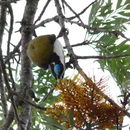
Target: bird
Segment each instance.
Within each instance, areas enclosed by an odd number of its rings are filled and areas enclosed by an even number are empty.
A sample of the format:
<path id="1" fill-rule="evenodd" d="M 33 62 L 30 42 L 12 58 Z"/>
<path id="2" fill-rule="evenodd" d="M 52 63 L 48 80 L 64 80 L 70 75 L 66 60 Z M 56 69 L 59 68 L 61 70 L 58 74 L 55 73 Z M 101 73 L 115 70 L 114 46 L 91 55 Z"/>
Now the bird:
<path id="1" fill-rule="evenodd" d="M 27 54 L 30 60 L 36 65 L 45 70 L 49 69 L 51 70 L 53 75 L 55 78 L 56 79 L 62 79 L 64 77 L 65 67 L 65 59 L 63 49 L 63 47 L 55 35 L 56 34 L 51 34 L 49 35 L 45 35 L 39 36 L 29 42 L 28 45 L 27 50 Z"/>

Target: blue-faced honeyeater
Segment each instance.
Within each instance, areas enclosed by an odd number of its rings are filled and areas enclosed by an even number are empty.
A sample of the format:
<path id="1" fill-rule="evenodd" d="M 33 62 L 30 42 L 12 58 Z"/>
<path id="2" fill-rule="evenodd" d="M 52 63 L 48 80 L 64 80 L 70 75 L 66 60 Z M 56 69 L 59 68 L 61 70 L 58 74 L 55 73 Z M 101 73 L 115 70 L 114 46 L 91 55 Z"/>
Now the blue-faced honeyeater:
<path id="1" fill-rule="evenodd" d="M 63 48 L 60 42 L 57 40 L 55 35 L 53 34 L 51 35 L 46 35 L 40 36 L 34 39 L 29 42 L 27 50 L 27 54 L 30 60 L 36 65 L 46 70 L 46 69 L 50 68 L 52 72 L 52 73 L 56 79 L 60 79 L 63 78 L 64 73 L 65 69 L 65 61 L 64 57 Z"/>

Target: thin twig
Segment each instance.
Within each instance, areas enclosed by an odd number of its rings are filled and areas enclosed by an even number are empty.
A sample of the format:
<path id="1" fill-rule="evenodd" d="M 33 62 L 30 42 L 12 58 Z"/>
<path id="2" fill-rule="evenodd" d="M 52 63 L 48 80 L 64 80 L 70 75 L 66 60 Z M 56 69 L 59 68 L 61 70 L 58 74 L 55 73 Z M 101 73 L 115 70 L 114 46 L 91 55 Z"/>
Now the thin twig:
<path id="1" fill-rule="evenodd" d="M 96 0 L 91 3 L 86 7 L 79 13 L 77 15 L 79 16 L 83 14 L 90 6 L 94 4 L 97 0 Z M 77 18 L 76 14 L 75 16 L 72 16 L 67 19 L 73 20 L 71 19 Z"/>
<path id="2" fill-rule="evenodd" d="M 56 86 L 58 81 L 56 81 L 52 87 L 54 88 L 51 88 L 51 89 L 47 95 L 44 95 L 46 96 L 42 99 L 43 103 L 53 92 Z"/>
<path id="3" fill-rule="evenodd" d="M 0 5 L 4 5 L 12 3 L 15 3 L 20 0 L 7 0 L 5 1 L 0 1 Z"/>
<path id="4" fill-rule="evenodd" d="M 45 24 L 53 21 L 58 21 L 58 16 L 54 16 L 54 17 L 43 20 L 43 21 L 36 25 L 34 25 L 33 29 L 35 29 L 41 26 L 45 27 Z"/>
<path id="5" fill-rule="evenodd" d="M 65 4 L 70 10 L 71 12 L 75 14 L 75 15 L 79 20 L 82 24 L 84 24 L 80 17 L 72 8 L 65 0 L 63 0 Z"/>
<path id="6" fill-rule="evenodd" d="M 16 118 L 19 125 L 21 126 L 20 123 L 21 125 L 19 117 L 17 113 L 17 109 L 15 104 L 14 99 L 12 95 L 12 91 L 8 80 L 8 76 L 6 71 L 6 67 L 3 60 L 2 51 L 0 47 L 0 62 L 2 70 L 2 71 L 4 78 L 4 79 L 8 92 L 12 105 L 14 109 L 14 113 Z"/>
<path id="7" fill-rule="evenodd" d="M 55 88 L 52 88 L 46 96 L 45 94 L 45 97 L 41 100 L 44 101 L 53 93 L 53 92 Z"/>
<path id="8" fill-rule="evenodd" d="M 14 48 L 12 52 L 9 52 L 5 59 L 5 63 L 7 63 L 10 59 L 14 57 L 15 53 L 18 52 L 19 54 L 19 49 L 21 45 L 21 39 L 15 48 Z"/>
<path id="9" fill-rule="evenodd" d="M 35 22 L 34 21 L 34 25 L 40 20 L 45 11 L 51 0 L 48 0 L 45 5 L 39 16 Z"/>
<path id="10" fill-rule="evenodd" d="M 76 59 L 111 59 L 115 58 L 126 57 L 130 56 L 130 54 L 121 54 L 123 55 L 119 55 L 105 56 L 76 56 Z"/>
<path id="11" fill-rule="evenodd" d="M 83 42 L 71 45 L 71 47 L 76 47 L 84 45 L 89 45 L 93 43 L 87 40 L 85 41 L 83 41 Z M 67 46 L 63 47 L 65 49 L 68 47 L 65 47 Z"/>
<path id="12" fill-rule="evenodd" d="M 8 42 L 7 49 L 7 56 L 10 50 L 10 42 L 11 44 L 10 40 L 11 42 L 11 38 L 13 30 L 14 17 L 12 7 L 9 3 L 7 6 L 7 7 L 9 11 L 10 17 L 10 26 L 8 34 L 8 39 L 7 44 Z"/>
<path id="13" fill-rule="evenodd" d="M 11 37 L 12 35 L 13 29 L 14 17 L 12 7 L 9 3 L 7 6 L 7 7 L 9 11 L 10 17 L 10 26 L 8 34 L 8 39 L 7 44 L 8 42 L 7 47 L 7 56 L 9 54 L 10 50 Z M 12 87 L 15 91 L 15 83 L 13 77 L 11 68 L 10 61 L 8 63 L 8 67 L 10 78 L 12 83 Z"/>

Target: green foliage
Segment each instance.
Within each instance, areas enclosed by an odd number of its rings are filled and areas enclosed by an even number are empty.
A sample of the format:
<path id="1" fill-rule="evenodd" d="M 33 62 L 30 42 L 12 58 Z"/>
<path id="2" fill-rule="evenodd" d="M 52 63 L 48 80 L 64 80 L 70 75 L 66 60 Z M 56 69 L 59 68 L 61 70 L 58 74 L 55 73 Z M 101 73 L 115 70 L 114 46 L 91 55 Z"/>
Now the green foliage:
<path id="1" fill-rule="evenodd" d="M 46 129 L 49 130 L 65 130 L 67 129 L 63 126 L 59 124 L 61 123 L 59 123 L 55 120 L 54 120 L 49 117 L 44 115 L 45 121 L 46 119 L 45 125 L 46 123 Z"/>
<path id="2" fill-rule="evenodd" d="M 110 34 L 109 31 L 119 31 L 123 32 L 127 30 L 127 26 L 129 26 L 130 22 L 129 23 L 130 11 L 130 2 L 129 0 L 125 0 L 124 2 L 121 0 L 117 0 L 117 1 L 116 5 L 112 4 L 112 0 L 105 0 L 107 1 L 102 0 L 98 0 L 93 6 L 89 17 L 89 25 L 98 29 L 102 29 L 106 30 L 105 32 L 90 30 L 88 33 L 89 37 L 87 38 L 91 38 L 91 41 L 96 43 L 94 46 L 94 47 L 101 57 L 102 56 L 108 56 L 117 55 L 130 54 L 130 45 L 128 45 L 128 40 L 124 39 L 123 39 L 119 36 L 114 34 Z M 128 91 L 130 88 L 130 57 L 121 57 L 123 58 L 107 59 L 102 59 L 97 61 L 100 63 L 102 70 L 107 69 L 115 79 L 117 83 L 121 89 L 123 91 L 127 89 Z"/>
<path id="3" fill-rule="evenodd" d="M 34 66 L 33 68 L 34 82 L 33 89 L 37 98 L 41 99 L 40 100 L 38 103 L 38 105 L 42 106 L 47 107 L 51 106 L 51 104 L 57 101 L 57 96 L 55 95 L 59 93 L 56 93 L 54 96 L 54 92 L 50 94 L 49 95 L 47 99 L 46 100 L 44 99 L 47 94 L 48 96 L 48 94 L 53 87 L 55 87 L 52 85 L 54 85 L 56 81 L 52 74 L 50 70 L 48 70 L 46 71 Z M 44 112 L 40 110 L 38 110 L 34 108 L 33 108 L 32 112 L 33 116 L 32 117 L 32 121 L 34 128 L 31 130 L 41 130 L 41 128 L 44 129 L 48 129 L 48 130 L 50 129 L 57 130 L 58 127 L 61 127 L 59 123 L 58 125 L 55 120 L 55 122 L 50 119 L 48 118 L 50 117 L 45 117 Z"/>
<path id="4" fill-rule="evenodd" d="M 34 70 L 33 73 L 34 77 L 34 81 L 33 88 L 36 93 L 36 94 L 38 97 L 39 98 L 42 100 L 44 97 L 44 96 L 48 94 L 49 92 L 54 86 L 53 86 L 55 82 L 55 80 L 50 71 L 51 70 L 48 70 L 46 71 L 36 67 L 34 67 L 33 70 Z M 51 94 L 48 99 L 49 100 L 53 100 L 54 102 L 54 98 L 55 99 L 53 95 Z"/>
<path id="5" fill-rule="evenodd" d="M 31 130 L 41 130 L 41 128 L 47 130 L 66 130 L 64 126 L 63 126 L 55 120 L 54 121 L 51 117 L 45 116 L 46 115 L 42 112 L 34 110 L 33 113 L 33 119 L 32 120 L 34 128 Z"/>

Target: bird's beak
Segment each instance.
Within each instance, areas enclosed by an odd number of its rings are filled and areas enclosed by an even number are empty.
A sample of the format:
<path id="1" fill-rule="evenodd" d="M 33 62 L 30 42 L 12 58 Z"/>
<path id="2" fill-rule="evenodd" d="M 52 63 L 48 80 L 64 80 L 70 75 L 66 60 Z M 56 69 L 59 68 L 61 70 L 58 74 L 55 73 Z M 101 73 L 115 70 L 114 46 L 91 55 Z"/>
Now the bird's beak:
<path id="1" fill-rule="evenodd" d="M 56 79 L 57 81 L 61 79 L 57 77 Z"/>
<path id="2" fill-rule="evenodd" d="M 61 79 L 57 77 L 56 79 L 58 83 L 59 81 L 60 83 Z"/>

